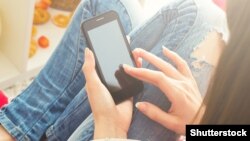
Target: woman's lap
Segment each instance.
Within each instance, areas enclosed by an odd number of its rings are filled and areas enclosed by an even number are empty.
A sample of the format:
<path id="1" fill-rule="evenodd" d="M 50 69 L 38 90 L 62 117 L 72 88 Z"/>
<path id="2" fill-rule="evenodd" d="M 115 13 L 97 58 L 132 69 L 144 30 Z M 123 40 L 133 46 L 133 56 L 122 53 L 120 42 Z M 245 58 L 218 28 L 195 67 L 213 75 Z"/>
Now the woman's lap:
<path id="1" fill-rule="evenodd" d="M 178 0 L 163 8 L 153 17 L 143 25 L 134 29 L 130 34 L 131 40 L 131 47 L 134 48 L 138 47 L 146 49 L 164 60 L 168 61 L 161 52 L 162 52 L 162 46 L 165 46 L 181 55 L 188 63 L 198 83 L 201 92 L 204 96 L 209 78 L 209 74 L 213 67 L 203 61 L 203 67 L 199 69 L 195 68 L 191 65 L 194 60 L 190 55 L 196 47 L 206 36 L 212 29 L 219 26 L 212 22 L 206 20 L 202 18 L 203 16 L 202 12 L 207 10 L 201 11 L 194 0 Z M 168 130 L 157 123 L 149 119 L 141 113 L 135 108 L 134 109 L 133 119 L 127 136 L 132 139 L 149 140 L 176 140 L 176 134 Z M 156 105 L 167 112 L 171 103 L 166 98 L 164 94 L 157 88 L 148 84 L 144 84 L 144 89 L 142 93 L 135 97 L 134 101 L 148 101 Z M 90 140 L 94 130 L 92 117 L 90 116 L 87 121 L 83 122 L 70 138 L 70 140 Z M 145 62 L 142 66 L 152 69 L 156 69 L 155 67 Z M 88 128 L 92 125 L 92 129 Z"/>
<path id="2" fill-rule="evenodd" d="M 193 60 L 190 55 L 194 48 L 199 44 L 209 31 L 213 24 L 201 24 L 202 21 L 197 22 L 198 14 L 198 10 L 197 6 L 193 0 L 177 0 L 165 7 L 156 15 L 144 24 L 136 28 L 131 32 L 132 27 L 131 22 L 125 8 L 120 4 L 118 0 L 112 0 L 114 5 L 103 0 L 84 0 L 81 4 L 76 12 L 73 20 L 69 28 L 66 32 L 60 44 L 48 63 L 28 89 L 27 89 L 7 107 L 0 113 L 0 122 L 19 140 L 24 140 L 28 138 L 36 140 L 41 136 L 50 125 L 52 125 L 47 132 L 48 140 L 66 140 L 81 122 L 82 124 L 73 135 L 72 138 L 76 138 L 86 140 L 89 136 L 91 139 L 93 132 L 93 121 L 91 117 L 88 117 L 91 111 L 87 99 L 86 92 L 83 88 L 85 81 L 81 69 L 83 62 L 83 53 L 86 46 L 85 40 L 80 31 L 80 26 L 81 22 L 95 15 L 111 9 L 119 12 L 124 27 L 126 31 L 131 37 L 131 47 L 134 48 L 138 47 L 143 48 L 168 61 L 161 53 L 161 47 L 165 46 L 175 51 L 179 54 L 188 62 L 195 77 L 199 84 L 201 91 L 205 91 L 207 82 L 209 78 L 207 74 L 211 71 L 212 67 L 206 63 L 202 69 L 192 68 L 191 64 Z M 174 140 L 175 134 L 156 123 L 150 120 L 139 112 L 134 107 L 134 114 L 131 126 L 128 134 L 129 138 L 147 140 Z M 136 97 L 134 101 L 148 101 L 155 104 L 164 110 L 168 110 L 170 103 L 164 96 L 159 89 L 146 83 L 143 92 Z M 143 66 L 151 69 L 155 69 L 153 66 L 145 62 Z M 24 108 L 17 107 L 23 104 Z M 12 122 L 6 121 L 10 119 Z M 84 121 L 87 117 L 87 121 Z"/>

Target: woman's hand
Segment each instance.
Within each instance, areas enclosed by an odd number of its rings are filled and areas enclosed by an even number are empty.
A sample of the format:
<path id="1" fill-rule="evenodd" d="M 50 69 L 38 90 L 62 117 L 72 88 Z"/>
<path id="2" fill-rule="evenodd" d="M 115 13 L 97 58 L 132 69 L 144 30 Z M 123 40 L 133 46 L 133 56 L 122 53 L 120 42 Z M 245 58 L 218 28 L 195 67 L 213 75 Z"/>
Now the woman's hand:
<path id="1" fill-rule="evenodd" d="M 164 93 L 171 103 L 171 107 L 168 112 L 163 111 L 156 106 L 147 102 L 139 102 L 135 105 L 140 111 L 153 120 L 159 123 L 165 127 L 176 132 L 180 134 L 185 134 L 185 125 L 191 123 L 201 104 L 202 100 L 199 90 L 190 70 L 187 64 L 180 56 L 164 47 L 163 50 L 163 54 L 171 60 L 175 64 L 176 68 L 170 64 L 152 54 L 141 49 L 136 49 L 132 52 L 138 65 L 141 66 L 141 59 L 145 60 L 157 67 L 161 71 L 156 71 L 143 68 L 134 68 L 125 64 L 124 67 L 125 71 L 132 76 L 143 81 L 150 83 L 160 88 Z"/>
<path id="2" fill-rule="evenodd" d="M 88 49 L 86 47 L 85 52 L 85 62 L 83 67 L 83 71 L 86 79 L 86 89 L 88 96 L 88 97 L 93 114 L 94 118 L 95 126 L 94 138 L 96 139 L 105 138 L 126 138 L 127 136 L 128 129 L 130 125 L 132 116 L 132 100 L 127 100 L 122 103 L 118 104 L 120 105 L 115 105 L 115 104 L 112 97 L 109 92 L 104 85 L 103 85 L 98 76 L 95 69 L 95 61 L 93 53 Z"/>

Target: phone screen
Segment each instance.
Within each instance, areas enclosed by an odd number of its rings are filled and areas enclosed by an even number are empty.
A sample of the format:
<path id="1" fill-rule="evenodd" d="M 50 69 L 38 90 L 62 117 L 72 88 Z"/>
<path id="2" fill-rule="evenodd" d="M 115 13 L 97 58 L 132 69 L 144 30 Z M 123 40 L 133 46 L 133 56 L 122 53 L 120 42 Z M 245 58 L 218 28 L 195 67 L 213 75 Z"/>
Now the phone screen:
<path id="1" fill-rule="evenodd" d="M 118 22 L 117 20 L 114 20 L 109 22 L 88 31 L 88 34 L 98 61 L 99 66 L 101 70 L 103 77 L 108 86 L 107 87 L 112 91 L 118 91 L 124 87 L 120 85 L 126 84 L 125 85 L 129 83 L 129 76 L 125 74 L 125 72 L 119 67 L 123 64 L 127 64 L 133 66 L 134 66 L 133 62 L 131 58 L 123 35 Z M 119 71 L 120 73 L 122 75 L 119 75 Z M 126 77 L 127 78 L 122 78 L 122 77 Z M 118 79 L 120 78 L 121 80 Z"/>

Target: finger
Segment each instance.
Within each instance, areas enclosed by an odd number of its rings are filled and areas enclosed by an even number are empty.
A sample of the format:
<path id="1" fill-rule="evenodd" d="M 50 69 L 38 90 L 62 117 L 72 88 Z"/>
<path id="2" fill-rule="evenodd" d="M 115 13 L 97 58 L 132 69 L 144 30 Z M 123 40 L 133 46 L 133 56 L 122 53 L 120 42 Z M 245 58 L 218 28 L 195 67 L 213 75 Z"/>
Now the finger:
<path id="1" fill-rule="evenodd" d="M 102 83 L 99 78 L 95 69 L 95 59 L 93 53 L 87 47 L 85 50 L 85 62 L 83 66 L 83 70 L 86 80 L 86 89 L 91 108 L 94 114 L 97 115 L 98 113 L 98 111 L 101 111 L 107 107 L 110 103 L 112 104 L 114 103 L 112 98 L 105 86 Z"/>
<path id="2" fill-rule="evenodd" d="M 164 75 L 163 73 L 159 71 L 151 70 L 143 68 L 135 68 L 130 66 L 126 64 L 124 64 L 123 67 L 126 73 L 136 78 L 149 83 L 156 85 L 162 82 L 162 79 L 166 77 Z"/>
<path id="3" fill-rule="evenodd" d="M 152 64 L 157 68 L 163 72 L 170 77 L 174 78 L 178 78 L 181 77 L 180 73 L 170 64 L 166 62 L 160 58 L 151 53 L 139 48 L 135 49 L 136 56 L 141 58 L 147 61 Z"/>
<path id="4" fill-rule="evenodd" d="M 83 66 L 83 70 L 85 77 L 85 78 L 88 83 L 94 84 L 99 83 L 101 82 L 99 78 L 95 69 L 95 59 L 93 54 L 92 51 L 90 51 L 87 47 L 85 50 L 85 61 Z"/>
<path id="5" fill-rule="evenodd" d="M 86 82 L 86 89 L 88 96 L 90 99 L 99 97 L 105 97 L 101 94 L 97 95 L 99 93 L 100 89 L 104 89 L 102 84 L 97 74 L 95 67 L 95 59 L 93 53 L 87 47 L 85 50 L 85 61 L 83 67 L 83 71 L 85 76 Z M 92 100 L 94 101 L 96 100 Z"/>
<path id="6" fill-rule="evenodd" d="M 172 51 L 171 51 L 165 47 L 163 47 L 163 54 L 173 62 L 176 66 L 179 72 L 186 76 L 190 77 L 191 75 L 192 77 L 192 74 L 190 70 L 188 65 L 184 59 L 182 58 L 176 53 Z"/>
<path id="7" fill-rule="evenodd" d="M 151 119 L 157 122 L 167 128 L 178 133 L 184 133 L 185 129 L 185 125 L 184 127 L 177 126 L 180 125 L 180 121 L 177 117 L 166 112 L 162 110 L 156 106 L 150 103 L 146 102 L 138 102 L 137 104 L 136 102 L 136 107 L 144 114 Z"/>
<path id="8" fill-rule="evenodd" d="M 139 57 L 139 54 L 138 50 L 134 49 L 136 50 L 133 50 L 132 54 L 133 54 L 134 59 L 138 68 L 142 67 L 142 59 L 143 58 Z"/>
<path id="9" fill-rule="evenodd" d="M 123 67 L 126 73 L 140 80 L 144 81 L 148 83 L 150 83 L 161 89 L 168 98 L 170 101 L 174 100 L 175 96 L 173 95 L 174 91 L 173 93 L 174 80 L 166 76 L 165 75 L 165 74 L 159 71 L 151 70 L 143 68 L 135 68 L 125 64 L 124 63 Z"/>
<path id="10" fill-rule="evenodd" d="M 122 112 L 131 114 L 131 115 L 127 115 L 127 116 L 131 116 L 132 115 L 133 104 L 133 98 L 129 98 L 131 99 L 128 99 L 122 102 L 117 105 L 116 104 L 116 109 L 117 107 L 118 111 L 122 111 Z"/>

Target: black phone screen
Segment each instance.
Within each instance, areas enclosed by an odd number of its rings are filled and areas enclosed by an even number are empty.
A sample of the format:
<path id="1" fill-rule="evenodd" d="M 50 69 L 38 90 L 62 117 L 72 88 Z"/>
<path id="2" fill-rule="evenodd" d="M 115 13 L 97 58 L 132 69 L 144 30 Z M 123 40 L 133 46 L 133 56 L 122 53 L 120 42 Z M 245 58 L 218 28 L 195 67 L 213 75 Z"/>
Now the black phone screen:
<path id="1" fill-rule="evenodd" d="M 106 83 L 109 90 L 114 91 L 112 92 L 118 91 L 123 88 L 123 84 L 125 85 L 130 83 L 129 80 L 130 76 L 126 75 L 124 71 L 120 68 L 122 64 L 127 64 L 133 66 L 134 66 L 133 60 L 132 60 L 125 40 L 117 20 L 113 20 L 88 31 L 89 38 L 90 40 L 98 62 L 99 68 L 102 74 L 103 78 Z"/>

